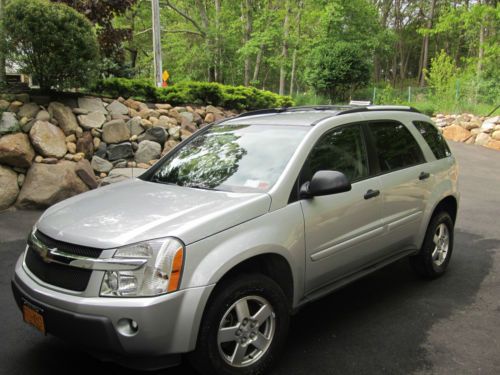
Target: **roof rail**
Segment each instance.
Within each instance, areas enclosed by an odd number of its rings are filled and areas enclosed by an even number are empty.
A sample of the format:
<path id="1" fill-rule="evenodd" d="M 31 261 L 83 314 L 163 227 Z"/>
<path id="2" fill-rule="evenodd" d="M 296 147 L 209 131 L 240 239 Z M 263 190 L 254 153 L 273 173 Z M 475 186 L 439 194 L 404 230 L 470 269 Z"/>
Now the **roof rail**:
<path id="1" fill-rule="evenodd" d="M 248 117 L 251 116 L 269 114 L 275 114 L 287 112 L 310 111 L 337 111 L 336 115 L 340 115 L 352 113 L 374 111 L 403 111 L 421 113 L 413 107 L 408 106 L 388 105 L 369 105 L 351 104 L 349 105 L 314 105 L 308 106 L 286 107 L 282 107 L 265 109 L 255 110 L 243 113 L 235 117 L 236 118 Z"/>
<path id="2" fill-rule="evenodd" d="M 407 112 L 422 113 L 415 108 L 410 106 L 388 105 L 371 105 L 369 106 L 358 106 L 352 107 L 348 109 L 340 111 L 337 115 L 341 115 L 346 114 L 362 112 L 377 111 L 400 111 Z"/>

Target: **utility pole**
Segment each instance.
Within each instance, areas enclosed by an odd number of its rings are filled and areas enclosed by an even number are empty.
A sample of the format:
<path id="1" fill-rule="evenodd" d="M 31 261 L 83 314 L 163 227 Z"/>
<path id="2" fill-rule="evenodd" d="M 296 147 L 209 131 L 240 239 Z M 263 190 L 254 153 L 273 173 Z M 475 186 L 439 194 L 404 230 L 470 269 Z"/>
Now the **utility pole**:
<path id="1" fill-rule="evenodd" d="M 158 88 L 162 86 L 162 63 L 161 52 L 160 19 L 160 15 L 159 0 L 151 0 L 152 6 L 152 23 L 153 41 L 154 63 L 154 68 L 155 84 Z"/>

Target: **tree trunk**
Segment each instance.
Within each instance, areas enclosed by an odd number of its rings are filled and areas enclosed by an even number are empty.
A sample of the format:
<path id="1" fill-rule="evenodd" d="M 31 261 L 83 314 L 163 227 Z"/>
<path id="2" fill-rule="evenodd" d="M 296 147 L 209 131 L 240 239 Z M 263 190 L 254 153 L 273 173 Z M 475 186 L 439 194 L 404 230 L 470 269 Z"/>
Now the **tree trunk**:
<path id="1" fill-rule="evenodd" d="M 3 20 L 5 5 L 5 0 L 0 0 L 0 87 L 6 86 L 7 82 L 6 81 L 6 67 L 5 46 L 5 37 L 4 33 Z"/>
<path id="2" fill-rule="evenodd" d="M 223 82 L 222 71 L 222 52 L 220 36 L 220 22 L 221 4 L 221 0 L 215 0 L 215 48 L 214 55 L 215 75 L 214 79 L 218 82 Z"/>
<path id="3" fill-rule="evenodd" d="M 245 45 L 249 42 L 251 38 L 252 28 L 252 0 L 242 0 L 242 14 L 245 21 L 244 24 L 243 41 Z M 250 81 L 250 57 L 247 53 L 244 60 L 244 85 L 249 87 Z"/>
<path id="4" fill-rule="evenodd" d="M 428 66 L 428 60 L 429 38 L 429 34 L 425 34 L 423 42 L 423 47 L 422 66 L 420 72 L 420 85 L 422 88 L 425 84 L 425 77 L 424 70 L 426 70 Z M 431 3 L 430 13 L 429 18 L 427 24 L 427 29 L 432 29 L 435 11 L 436 4 L 436 0 L 432 0 Z"/>
<path id="5" fill-rule="evenodd" d="M 285 94 L 286 76 L 286 61 L 288 57 L 289 21 L 290 13 L 291 11 L 290 0 L 287 0 L 285 7 L 285 16 L 283 26 L 282 54 L 281 55 L 282 59 L 280 69 L 279 94 L 283 95 Z"/>
<path id="6" fill-rule="evenodd" d="M 263 42 L 260 46 L 259 50 L 256 57 L 255 66 L 254 68 L 253 79 L 252 79 L 255 83 L 258 79 L 262 58 L 264 46 L 264 44 Z"/>
<path id="7" fill-rule="evenodd" d="M 294 47 L 292 58 L 292 65 L 290 83 L 290 88 L 289 95 L 292 96 L 293 94 L 295 81 L 296 79 L 296 72 L 297 52 L 298 48 L 296 44 Z M 296 20 L 297 28 L 297 40 L 301 40 L 301 18 L 303 6 L 304 5 L 303 0 L 299 0 L 298 7 L 298 11 Z"/>

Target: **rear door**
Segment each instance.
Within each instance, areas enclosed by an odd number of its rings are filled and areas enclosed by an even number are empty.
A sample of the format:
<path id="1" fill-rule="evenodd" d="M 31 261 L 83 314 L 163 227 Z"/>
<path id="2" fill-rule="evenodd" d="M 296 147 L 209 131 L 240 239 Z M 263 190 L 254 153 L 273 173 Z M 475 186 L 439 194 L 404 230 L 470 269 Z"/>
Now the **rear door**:
<path id="1" fill-rule="evenodd" d="M 405 124 L 392 120 L 378 120 L 369 123 L 368 127 L 371 141 L 374 146 L 376 154 L 375 160 L 378 165 L 381 187 L 381 195 L 383 200 L 382 217 L 385 229 L 383 256 L 389 256 L 401 251 L 417 248 L 418 244 L 418 235 L 425 208 L 425 202 L 431 191 L 431 175 L 421 148 L 414 137 Z"/>
<path id="2" fill-rule="evenodd" d="M 304 216 L 306 244 L 306 293 L 316 290 L 357 270 L 378 256 L 377 254 L 381 249 L 380 239 L 383 229 L 381 218 L 382 208 L 382 199 L 379 193 L 381 188 L 379 178 L 371 176 L 364 127 L 359 124 L 351 124 L 328 131 L 314 146 L 303 168 L 300 178 L 300 184 L 309 181 L 316 171 L 323 170 L 333 170 L 343 172 L 352 182 L 352 191 L 300 200 Z"/>

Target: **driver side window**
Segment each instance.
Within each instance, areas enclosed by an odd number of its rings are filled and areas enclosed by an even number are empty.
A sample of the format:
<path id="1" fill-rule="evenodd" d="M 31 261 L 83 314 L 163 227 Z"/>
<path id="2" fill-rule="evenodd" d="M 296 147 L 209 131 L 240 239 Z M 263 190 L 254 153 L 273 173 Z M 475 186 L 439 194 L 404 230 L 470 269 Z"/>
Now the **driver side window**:
<path id="1" fill-rule="evenodd" d="M 369 173 L 367 152 L 363 133 L 361 125 L 356 124 L 334 129 L 322 136 L 311 152 L 304 166 L 301 177 L 301 183 L 309 181 L 316 171 L 323 170 L 332 170 L 344 173 L 351 183 L 368 177 Z"/>

